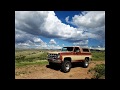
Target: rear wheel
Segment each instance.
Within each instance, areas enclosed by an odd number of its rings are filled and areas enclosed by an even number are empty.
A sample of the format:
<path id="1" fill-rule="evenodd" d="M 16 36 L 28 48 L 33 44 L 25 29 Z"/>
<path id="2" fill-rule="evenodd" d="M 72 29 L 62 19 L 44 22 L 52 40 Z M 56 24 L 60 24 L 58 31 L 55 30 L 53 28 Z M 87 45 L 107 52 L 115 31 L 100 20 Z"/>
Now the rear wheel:
<path id="1" fill-rule="evenodd" d="M 61 70 L 65 73 L 69 72 L 71 68 L 71 62 L 66 60 L 66 61 L 63 62 L 61 68 Z"/>
<path id="2" fill-rule="evenodd" d="M 89 66 L 89 60 L 90 59 L 86 58 L 85 59 L 83 62 L 83 67 L 86 68 Z"/>

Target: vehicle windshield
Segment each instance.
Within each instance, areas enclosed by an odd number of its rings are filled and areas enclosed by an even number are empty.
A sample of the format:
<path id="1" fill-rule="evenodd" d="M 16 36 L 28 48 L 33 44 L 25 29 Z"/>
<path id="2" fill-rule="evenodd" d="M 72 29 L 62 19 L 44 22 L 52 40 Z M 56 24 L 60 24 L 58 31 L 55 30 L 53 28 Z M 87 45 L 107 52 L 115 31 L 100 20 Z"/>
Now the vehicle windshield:
<path id="1" fill-rule="evenodd" d="M 61 51 L 73 51 L 73 47 L 63 47 Z"/>

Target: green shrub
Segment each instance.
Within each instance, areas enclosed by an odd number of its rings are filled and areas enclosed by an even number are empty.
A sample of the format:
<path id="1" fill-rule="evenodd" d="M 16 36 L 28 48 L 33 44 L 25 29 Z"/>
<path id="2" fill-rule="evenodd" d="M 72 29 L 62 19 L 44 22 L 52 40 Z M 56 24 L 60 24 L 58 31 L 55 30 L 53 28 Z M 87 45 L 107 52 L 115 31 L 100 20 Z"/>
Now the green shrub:
<path id="1" fill-rule="evenodd" d="M 20 62 L 24 61 L 24 60 L 26 56 L 20 55 L 21 56 L 16 56 L 15 59 L 16 62 Z"/>
<path id="2" fill-rule="evenodd" d="M 47 52 L 45 52 L 41 54 L 39 58 L 41 60 L 46 60 L 47 58 Z"/>
<path id="3" fill-rule="evenodd" d="M 98 64 L 100 65 L 96 65 L 93 69 L 92 67 L 89 71 L 90 72 L 94 71 L 95 72 L 93 78 L 91 79 L 101 79 L 99 78 L 104 79 L 105 77 L 105 64 Z"/>

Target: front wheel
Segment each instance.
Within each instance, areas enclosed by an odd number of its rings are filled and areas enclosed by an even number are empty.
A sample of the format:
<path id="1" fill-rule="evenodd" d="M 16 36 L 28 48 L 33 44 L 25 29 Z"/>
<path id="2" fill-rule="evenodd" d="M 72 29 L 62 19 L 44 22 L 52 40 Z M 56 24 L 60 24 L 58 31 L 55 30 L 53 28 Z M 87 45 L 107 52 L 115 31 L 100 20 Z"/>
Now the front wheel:
<path id="1" fill-rule="evenodd" d="M 66 73 L 70 71 L 71 67 L 71 62 L 69 61 L 65 61 L 62 63 L 61 70 L 65 73 Z"/>
<path id="2" fill-rule="evenodd" d="M 86 58 L 85 59 L 83 62 L 83 67 L 86 68 L 89 66 L 89 60 L 90 59 Z"/>
<path id="3" fill-rule="evenodd" d="M 49 62 L 49 66 L 54 66 L 55 64 L 51 62 Z"/>

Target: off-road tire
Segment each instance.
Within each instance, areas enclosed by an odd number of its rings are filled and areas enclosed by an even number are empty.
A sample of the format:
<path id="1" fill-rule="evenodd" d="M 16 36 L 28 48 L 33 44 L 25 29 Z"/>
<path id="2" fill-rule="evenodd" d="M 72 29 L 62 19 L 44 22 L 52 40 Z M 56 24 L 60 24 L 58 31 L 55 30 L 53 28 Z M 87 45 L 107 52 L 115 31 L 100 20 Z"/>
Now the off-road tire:
<path id="1" fill-rule="evenodd" d="M 62 63 L 61 67 L 61 71 L 65 73 L 69 72 L 71 68 L 71 62 L 67 60 L 66 60 Z"/>
<path id="2" fill-rule="evenodd" d="M 86 58 L 85 59 L 83 62 L 83 67 L 86 68 L 89 66 L 89 60 L 90 59 Z"/>
<path id="3" fill-rule="evenodd" d="M 51 62 L 49 62 L 49 66 L 53 67 L 55 64 Z"/>

